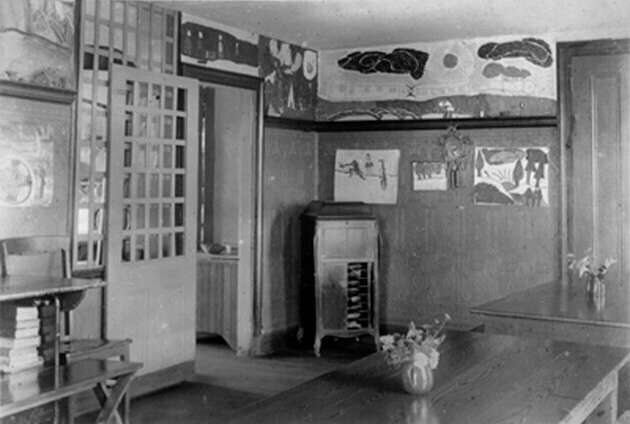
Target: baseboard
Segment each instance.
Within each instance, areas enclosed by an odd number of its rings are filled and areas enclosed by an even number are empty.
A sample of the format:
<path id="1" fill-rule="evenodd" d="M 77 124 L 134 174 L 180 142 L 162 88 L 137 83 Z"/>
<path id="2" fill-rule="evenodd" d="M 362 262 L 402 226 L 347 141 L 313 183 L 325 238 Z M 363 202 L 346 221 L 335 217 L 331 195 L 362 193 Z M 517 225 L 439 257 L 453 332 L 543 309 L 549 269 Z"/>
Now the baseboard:
<path id="1" fill-rule="evenodd" d="M 194 372 L 194 361 L 188 361 L 176 365 L 146 374 L 138 376 L 132 382 L 129 392 L 132 398 L 140 396 L 192 379 Z"/>
<path id="2" fill-rule="evenodd" d="M 262 334 L 255 338 L 252 344 L 251 353 L 252 356 L 268 355 L 283 349 L 289 345 L 292 341 L 296 341 L 298 328 L 297 324 L 283 329 L 277 329 L 267 333 Z"/>

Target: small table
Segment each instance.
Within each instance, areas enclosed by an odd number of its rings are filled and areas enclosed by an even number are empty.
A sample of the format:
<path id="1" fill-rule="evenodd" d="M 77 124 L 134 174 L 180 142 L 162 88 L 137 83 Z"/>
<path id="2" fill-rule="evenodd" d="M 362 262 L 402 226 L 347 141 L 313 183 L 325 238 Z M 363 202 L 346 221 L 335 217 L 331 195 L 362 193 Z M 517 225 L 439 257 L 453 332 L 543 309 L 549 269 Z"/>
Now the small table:
<path id="1" fill-rule="evenodd" d="M 435 373 L 435 388 L 426 396 L 414 396 L 403 392 L 397 380 L 397 370 L 386 365 L 383 353 L 378 352 L 344 367 L 262 401 L 239 412 L 231 423 L 363 423 L 440 423 L 444 424 L 495 423 L 499 422 L 580 424 L 587 419 L 595 418 L 599 422 L 615 423 L 617 416 L 617 374 L 620 368 L 630 360 L 630 351 L 624 348 L 561 342 L 543 342 L 539 339 L 465 332 L 448 332 L 446 341 L 440 348 L 441 354 L 440 363 Z"/>
<path id="2" fill-rule="evenodd" d="M 87 390 L 93 387 L 97 398 L 103 407 L 102 413 L 109 416 L 117 415 L 116 409 L 122 400 L 123 410 L 127 411 L 129 401 L 126 391 L 132 377 L 140 365 L 127 362 L 112 362 L 119 365 L 111 365 L 106 361 L 95 362 L 83 360 L 64 366 L 60 366 L 60 306 L 65 296 L 73 296 L 86 290 L 105 286 L 105 282 L 99 279 L 67 278 L 49 276 L 12 275 L 0 277 L 0 302 L 15 301 L 29 299 L 52 299 L 54 303 L 54 346 L 52 363 L 45 362 L 45 368 L 35 368 L 2 376 L 0 417 L 7 416 L 51 402 L 69 398 L 73 395 Z M 21 389 L 36 390 L 40 395 L 22 398 L 8 395 L 5 389 L 9 389 L 10 382 L 37 373 L 35 381 L 25 385 L 20 385 Z M 112 389 L 108 389 L 106 383 L 111 377 L 118 381 Z M 72 421 L 72 412 L 66 411 L 70 416 L 68 420 Z M 58 411 L 55 405 L 55 414 L 57 417 Z"/>
<path id="3" fill-rule="evenodd" d="M 97 288 L 105 286 L 105 281 L 97 279 L 69 278 L 47 276 L 19 275 L 0 276 L 0 302 L 21 300 L 28 299 L 40 299 L 53 298 L 55 307 L 54 312 L 55 338 L 54 336 L 54 366 L 59 367 L 60 347 L 60 311 L 61 299 L 65 296 L 72 295 L 88 289 Z"/>
<path id="4" fill-rule="evenodd" d="M 580 284 L 563 285 L 559 282 L 550 282 L 511 294 L 505 297 L 471 308 L 470 313 L 482 316 L 486 331 L 491 332 L 527 336 L 539 336 L 553 339 L 596 344 L 630 347 L 630 310 L 629 306 L 630 293 L 614 284 L 608 284 L 604 305 L 597 305 L 587 299 L 584 286 Z"/>
<path id="5" fill-rule="evenodd" d="M 111 417 L 116 417 L 116 422 L 129 423 L 129 411 L 123 401 L 123 416 L 118 413 L 118 408 L 137 370 L 142 366 L 138 363 L 93 359 L 86 359 L 56 368 L 50 367 L 29 369 L 0 377 L 0 419 L 52 402 L 67 398 L 87 390 L 93 390 L 101 406 L 96 423 L 108 423 Z M 115 380 L 114 386 L 109 387 L 105 384 L 109 380 Z"/>

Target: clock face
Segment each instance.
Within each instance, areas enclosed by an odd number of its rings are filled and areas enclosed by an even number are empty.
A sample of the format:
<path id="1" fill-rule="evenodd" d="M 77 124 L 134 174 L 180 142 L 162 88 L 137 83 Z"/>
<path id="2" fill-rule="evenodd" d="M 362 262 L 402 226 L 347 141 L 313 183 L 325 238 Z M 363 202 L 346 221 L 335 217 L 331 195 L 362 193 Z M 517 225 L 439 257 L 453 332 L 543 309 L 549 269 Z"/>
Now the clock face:
<path id="1" fill-rule="evenodd" d="M 17 156 L 9 156 L 0 159 L 0 204 L 8 206 L 18 206 L 25 203 L 31 196 L 33 192 L 34 178 L 32 170 L 25 160 Z"/>

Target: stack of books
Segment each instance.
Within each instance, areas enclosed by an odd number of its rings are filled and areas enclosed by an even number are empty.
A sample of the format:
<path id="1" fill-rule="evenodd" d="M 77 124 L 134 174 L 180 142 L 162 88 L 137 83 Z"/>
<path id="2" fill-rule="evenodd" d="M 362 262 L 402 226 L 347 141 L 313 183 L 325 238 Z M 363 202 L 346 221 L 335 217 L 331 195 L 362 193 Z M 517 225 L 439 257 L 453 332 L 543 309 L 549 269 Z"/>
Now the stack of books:
<path id="1" fill-rule="evenodd" d="M 5 373 L 12 373 L 36 366 L 41 365 L 43 361 L 38 351 L 40 344 L 40 323 L 39 314 L 37 306 L 16 304 L 5 302 L 0 310 L 0 372 Z"/>

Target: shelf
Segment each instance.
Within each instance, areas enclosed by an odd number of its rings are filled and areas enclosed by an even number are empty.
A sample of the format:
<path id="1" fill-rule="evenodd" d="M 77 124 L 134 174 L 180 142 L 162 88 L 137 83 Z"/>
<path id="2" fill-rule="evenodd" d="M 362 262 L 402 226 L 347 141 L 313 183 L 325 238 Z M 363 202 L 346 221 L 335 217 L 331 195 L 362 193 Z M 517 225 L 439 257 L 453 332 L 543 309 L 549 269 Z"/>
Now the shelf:
<path id="1" fill-rule="evenodd" d="M 0 80 L 0 95 L 4 95 L 35 100 L 57 103 L 70 104 L 76 99 L 76 91 L 65 89 L 41 86 L 11 81 Z"/>
<path id="2" fill-rule="evenodd" d="M 500 117 L 476 118 L 444 119 L 409 120 L 368 120 L 346 121 L 309 121 L 270 117 L 265 117 L 264 125 L 269 128 L 292 129 L 305 131 L 326 132 L 387 131 L 408 130 L 445 130 L 454 125 L 459 129 L 521 128 L 543 127 L 554 128 L 559 124 L 556 115 L 548 116 Z"/>

